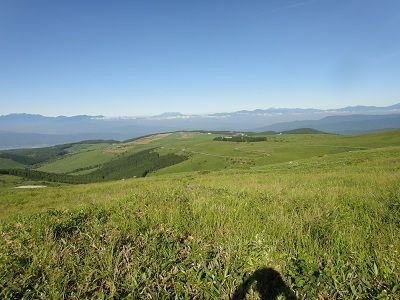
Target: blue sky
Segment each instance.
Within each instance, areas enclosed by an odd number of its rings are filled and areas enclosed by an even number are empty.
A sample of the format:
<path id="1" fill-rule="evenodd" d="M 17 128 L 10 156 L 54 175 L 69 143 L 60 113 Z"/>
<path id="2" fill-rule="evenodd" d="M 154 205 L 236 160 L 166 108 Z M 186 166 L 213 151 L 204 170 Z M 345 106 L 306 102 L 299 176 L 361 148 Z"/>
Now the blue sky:
<path id="1" fill-rule="evenodd" d="M 169 111 L 178 111 L 186 113 L 202 113 L 274 107 L 305 107 L 332 108 L 350 105 L 390 105 L 400 101 L 400 1 L 333 0 L 227 1 L 126 1 L 74 0 L 62 1 L 0 0 L 0 115 L 15 112 L 38 113 L 48 115 L 101 114 L 109 116 L 126 115 L 149 115 Z"/>

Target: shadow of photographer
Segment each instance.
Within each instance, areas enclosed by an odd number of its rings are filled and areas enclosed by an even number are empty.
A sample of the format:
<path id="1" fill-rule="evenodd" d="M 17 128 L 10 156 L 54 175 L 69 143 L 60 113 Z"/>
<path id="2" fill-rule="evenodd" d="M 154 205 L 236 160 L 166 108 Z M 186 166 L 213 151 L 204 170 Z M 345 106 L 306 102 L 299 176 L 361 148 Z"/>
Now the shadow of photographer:
<path id="1" fill-rule="evenodd" d="M 293 300 L 297 299 L 295 295 L 291 289 L 286 285 L 281 276 L 278 272 L 271 268 L 262 268 L 257 270 L 238 287 L 233 295 L 232 299 L 237 300 L 241 300 L 246 298 L 246 294 L 248 293 L 251 286 L 256 281 L 256 289 L 260 295 L 262 300 L 272 300 L 277 299 L 278 296 L 282 296 L 289 300 Z"/>

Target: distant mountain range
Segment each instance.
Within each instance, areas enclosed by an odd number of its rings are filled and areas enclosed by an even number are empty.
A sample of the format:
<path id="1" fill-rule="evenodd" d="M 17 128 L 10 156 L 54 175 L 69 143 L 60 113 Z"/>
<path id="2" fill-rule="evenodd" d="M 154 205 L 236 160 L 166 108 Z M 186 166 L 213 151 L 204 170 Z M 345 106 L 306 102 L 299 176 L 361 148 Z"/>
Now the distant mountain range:
<path id="1" fill-rule="evenodd" d="M 115 117 L 93 116 L 87 115 L 50 117 L 46 116 L 29 114 L 12 114 L 0 116 L 0 148 L 8 148 L 31 147 L 73 142 L 88 139 L 111 139 L 122 140 L 159 132 L 182 130 L 224 130 L 247 131 L 266 131 L 273 130 L 277 131 L 288 130 L 303 127 L 307 127 L 329 132 L 340 133 L 353 133 L 392 128 L 400 128 L 399 118 L 400 114 L 400 103 L 385 107 L 367 106 L 349 106 L 344 108 L 323 110 L 319 109 L 282 108 L 257 109 L 252 111 L 246 110 L 200 115 L 184 114 L 177 112 L 167 112 L 159 115 L 139 117 Z"/>
<path id="2" fill-rule="evenodd" d="M 311 128 L 326 132 L 342 134 L 351 134 L 378 130 L 399 129 L 400 127 L 400 114 L 391 114 L 389 115 L 358 115 L 336 116 L 331 116 L 325 117 L 319 120 L 307 120 L 287 122 L 278 123 L 260 128 L 254 130 L 258 132 L 269 131 L 278 131 L 276 132 L 291 130 L 299 128 Z"/>

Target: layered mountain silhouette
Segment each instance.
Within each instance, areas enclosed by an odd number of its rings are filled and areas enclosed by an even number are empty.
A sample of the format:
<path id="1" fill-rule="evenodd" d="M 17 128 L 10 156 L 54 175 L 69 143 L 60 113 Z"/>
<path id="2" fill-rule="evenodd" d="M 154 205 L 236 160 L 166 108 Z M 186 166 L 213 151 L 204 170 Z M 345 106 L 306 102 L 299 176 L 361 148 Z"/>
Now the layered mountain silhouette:
<path id="1" fill-rule="evenodd" d="M 256 129 L 255 131 L 285 131 L 300 128 L 311 128 L 326 132 L 342 134 L 350 134 L 381 130 L 396 129 L 400 128 L 400 114 L 392 114 L 388 115 L 358 115 L 336 116 L 331 116 L 325 117 L 319 120 L 307 120 L 288 122 L 277 123 L 272 125 Z"/>
<path id="2" fill-rule="evenodd" d="M 140 117 L 117 117 L 111 118 L 99 115 L 95 116 L 86 115 L 53 117 L 30 114 L 12 114 L 0 116 L 0 148 L 10 148 L 44 146 L 90 139 L 108 139 L 123 140 L 153 133 L 180 130 L 223 130 L 246 131 L 282 131 L 300 128 L 311 128 L 323 131 L 342 134 L 357 133 L 376 130 L 400 128 L 400 103 L 386 107 L 368 106 L 349 106 L 344 108 L 323 110 L 311 108 L 307 109 L 295 108 L 275 108 L 238 111 L 199 115 L 191 114 L 184 114 L 177 112 L 167 112 L 159 115 Z"/>

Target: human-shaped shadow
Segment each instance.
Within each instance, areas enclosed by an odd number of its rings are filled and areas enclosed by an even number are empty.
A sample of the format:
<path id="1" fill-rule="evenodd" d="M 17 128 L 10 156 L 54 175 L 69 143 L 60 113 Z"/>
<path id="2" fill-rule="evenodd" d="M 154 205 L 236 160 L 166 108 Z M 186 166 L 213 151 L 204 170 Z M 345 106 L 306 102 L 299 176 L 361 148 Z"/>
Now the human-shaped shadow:
<path id="1" fill-rule="evenodd" d="M 256 282 L 256 288 L 262 300 L 272 300 L 277 299 L 278 296 L 282 295 L 288 300 L 295 300 L 297 299 L 295 295 L 291 289 L 286 285 L 281 276 L 278 272 L 271 268 L 263 268 L 257 270 L 238 287 L 235 292 L 232 299 L 236 300 L 240 300 L 245 299 L 248 292 L 253 282 Z"/>

